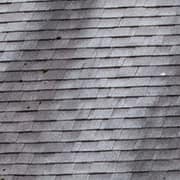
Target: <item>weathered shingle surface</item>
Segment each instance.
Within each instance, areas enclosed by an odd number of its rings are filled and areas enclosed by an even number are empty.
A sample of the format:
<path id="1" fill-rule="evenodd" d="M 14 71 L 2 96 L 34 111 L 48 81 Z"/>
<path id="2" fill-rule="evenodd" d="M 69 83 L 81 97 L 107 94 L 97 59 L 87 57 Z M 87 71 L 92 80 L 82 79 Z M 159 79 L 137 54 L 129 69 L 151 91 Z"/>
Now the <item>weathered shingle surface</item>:
<path id="1" fill-rule="evenodd" d="M 0 180 L 180 180 L 180 175 L 180 0 L 0 0 Z"/>

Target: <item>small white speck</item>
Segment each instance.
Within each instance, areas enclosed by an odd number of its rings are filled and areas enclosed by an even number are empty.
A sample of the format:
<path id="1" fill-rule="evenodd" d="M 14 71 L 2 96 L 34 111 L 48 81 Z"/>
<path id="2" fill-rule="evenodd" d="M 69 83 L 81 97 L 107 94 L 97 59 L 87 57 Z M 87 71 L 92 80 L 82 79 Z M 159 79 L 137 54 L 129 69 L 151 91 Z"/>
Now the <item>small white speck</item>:
<path id="1" fill-rule="evenodd" d="M 159 75 L 164 76 L 167 74 L 164 72 Z"/>

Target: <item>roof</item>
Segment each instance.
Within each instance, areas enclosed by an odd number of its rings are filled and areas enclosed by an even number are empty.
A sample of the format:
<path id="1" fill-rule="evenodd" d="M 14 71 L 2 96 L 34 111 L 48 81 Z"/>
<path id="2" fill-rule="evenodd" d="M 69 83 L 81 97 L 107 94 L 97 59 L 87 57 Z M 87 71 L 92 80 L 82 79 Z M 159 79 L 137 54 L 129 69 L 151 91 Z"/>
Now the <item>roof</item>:
<path id="1" fill-rule="evenodd" d="M 0 170 L 0 180 L 116 180 L 179 180 L 180 174 L 180 29 L 180 0 L 174 0 L 28 0 L 0 0 Z"/>

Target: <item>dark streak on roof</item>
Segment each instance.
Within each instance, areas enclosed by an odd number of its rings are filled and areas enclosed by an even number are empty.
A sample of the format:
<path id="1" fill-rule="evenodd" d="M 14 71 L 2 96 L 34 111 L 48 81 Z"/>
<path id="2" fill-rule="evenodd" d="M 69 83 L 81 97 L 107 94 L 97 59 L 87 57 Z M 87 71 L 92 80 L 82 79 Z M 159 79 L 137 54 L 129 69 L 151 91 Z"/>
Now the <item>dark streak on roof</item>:
<path id="1" fill-rule="evenodd" d="M 180 175 L 180 0 L 174 0 L 27 0 L 0 0 L 0 7 L 0 180 L 180 180 Z"/>

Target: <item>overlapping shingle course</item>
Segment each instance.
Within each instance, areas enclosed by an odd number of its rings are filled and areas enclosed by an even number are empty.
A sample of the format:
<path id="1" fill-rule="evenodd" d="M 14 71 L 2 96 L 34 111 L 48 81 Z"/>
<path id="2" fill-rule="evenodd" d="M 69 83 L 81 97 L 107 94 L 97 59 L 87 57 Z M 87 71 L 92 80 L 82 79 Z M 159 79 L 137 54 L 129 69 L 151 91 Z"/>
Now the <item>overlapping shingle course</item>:
<path id="1" fill-rule="evenodd" d="M 0 180 L 7 180 L 88 180 L 180 180 L 180 120 L 180 94 L 179 90 L 180 80 L 180 20 L 179 16 L 180 0 L 67 0 L 1 0 L 0 5 Z"/>

